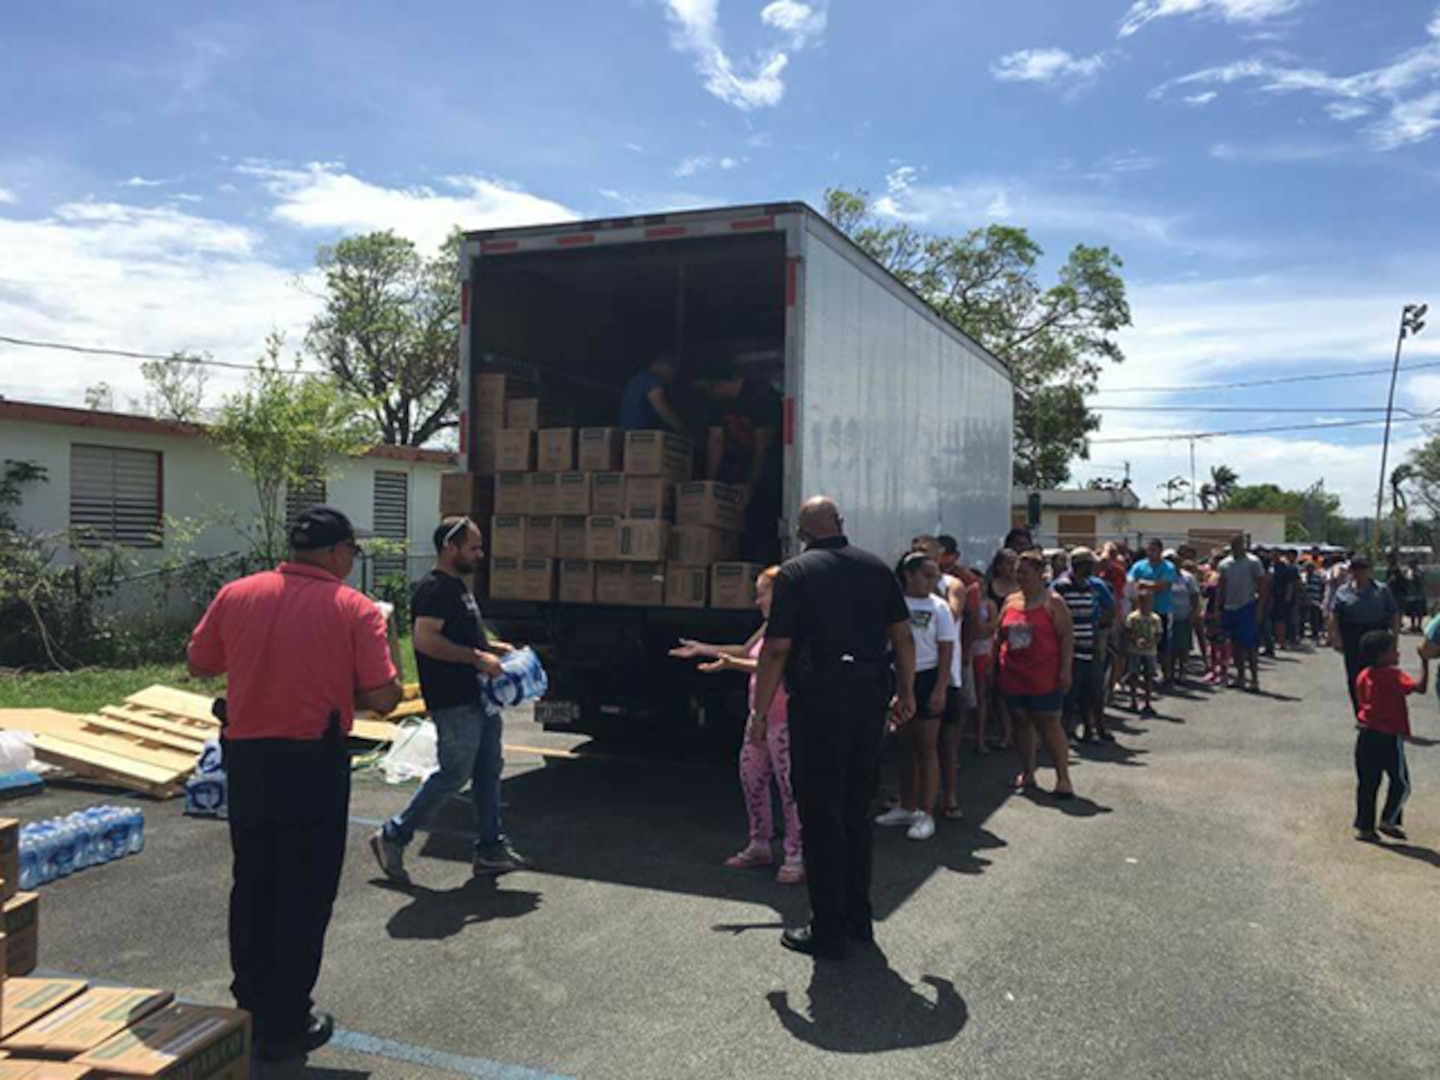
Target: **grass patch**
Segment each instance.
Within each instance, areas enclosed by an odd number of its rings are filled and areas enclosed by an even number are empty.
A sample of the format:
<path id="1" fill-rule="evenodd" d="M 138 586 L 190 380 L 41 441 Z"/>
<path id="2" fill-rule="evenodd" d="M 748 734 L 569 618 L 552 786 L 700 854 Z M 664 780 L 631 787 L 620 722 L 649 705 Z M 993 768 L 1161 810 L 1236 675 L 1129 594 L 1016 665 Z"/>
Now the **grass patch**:
<path id="1" fill-rule="evenodd" d="M 92 713 L 104 705 L 118 705 L 129 695 L 153 684 L 161 684 L 192 692 L 215 695 L 223 691 L 224 679 L 198 680 L 190 678 L 183 663 L 108 669 L 94 668 L 73 672 L 50 672 L 0 675 L 0 708 L 51 708 L 67 712 Z M 408 637 L 400 640 L 400 650 L 404 671 L 404 681 L 408 683 L 417 681 L 414 653 Z"/>

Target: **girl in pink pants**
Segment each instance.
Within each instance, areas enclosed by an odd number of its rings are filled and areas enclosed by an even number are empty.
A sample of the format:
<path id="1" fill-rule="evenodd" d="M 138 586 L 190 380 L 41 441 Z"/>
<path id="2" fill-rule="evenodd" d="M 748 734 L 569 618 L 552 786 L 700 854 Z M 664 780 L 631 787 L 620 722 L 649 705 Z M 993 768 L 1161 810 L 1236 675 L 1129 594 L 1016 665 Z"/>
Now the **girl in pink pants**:
<path id="1" fill-rule="evenodd" d="M 739 771 L 749 822 L 749 842 L 745 848 L 725 861 L 728 867 L 744 869 L 773 866 L 774 819 L 770 786 L 772 777 L 778 786 L 785 820 L 784 859 L 776 877 L 783 885 L 804 882 L 801 827 L 791 784 L 790 738 L 788 727 L 788 700 L 783 688 L 777 694 L 766 718 L 766 737 L 763 744 L 744 739 L 739 759 Z M 699 669 L 705 673 L 742 672 L 749 674 L 752 707 L 756 672 L 765 630 L 764 624 L 744 645 L 718 646 L 685 639 L 670 655 L 685 659 L 710 658 Z M 757 580 L 757 605 L 768 620 L 773 584 L 779 567 L 769 567 Z"/>

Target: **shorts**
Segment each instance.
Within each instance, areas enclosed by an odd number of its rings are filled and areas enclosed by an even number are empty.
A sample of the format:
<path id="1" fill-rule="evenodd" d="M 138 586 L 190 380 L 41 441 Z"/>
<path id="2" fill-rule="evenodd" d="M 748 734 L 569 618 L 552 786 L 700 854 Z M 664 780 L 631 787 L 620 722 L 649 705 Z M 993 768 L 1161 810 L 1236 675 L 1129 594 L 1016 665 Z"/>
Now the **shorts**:
<path id="1" fill-rule="evenodd" d="M 1127 659 L 1127 676 L 1140 677 L 1147 675 L 1154 677 L 1158 671 L 1157 656 L 1152 654 L 1140 654 L 1130 653 Z"/>
<path id="2" fill-rule="evenodd" d="M 1067 710 L 1076 709 L 1085 712 L 1091 710 L 1100 699 L 1103 688 L 1105 660 L 1098 658 L 1078 659 L 1073 660 L 1071 689 L 1066 696 Z"/>
<path id="3" fill-rule="evenodd" d="M 1256 602 L 1252 601 L 1240 609 L 1226 609 L 1223 614 L 1223 629 L 1225 637 L 1240 648 L 1250 650 L 1257 647 L 1259 629 L 1256 616 Z"/>
<path id="4" fill-rule="evenodd" d="M 1194 642 L 1193 624 L 1190 618 L 1176 618 L 1172 624 L 1169 646 L 1172 654 L 1180 656 L 1188 656 L 1192 650 Z"/>
<path id="5" fill-rule="evenodd" d="M 940 674 L 938 670 L 933 668 L 927 671 L 916 672 L 914 687 L 917 719 L 936 719 L 940 717 L 930 715 L 927 711 L 927 703 L 934 691 Z"/>
<path id="6" fill-rule="evenodd" d="M 1227 639 L 1221 618 L 1207 616 L 1204 624 L 1205 636 L 1208 642 L 1215 645 L 1224 644 Z"/>
<path id="7" fill-rule="evenodd" d="M 963 687 L 952 687 L 947 688 L 946 706 L 941 719 L 943 726 L 955 726 L 961 723 L 964 711 L 967 706 L 964 698 Z"/>
<path id="8" fill-rule="evenodd" d="M 1057 690 L 1051 693 L 1039 695 L 1015 694 L 1005 694 L 1004 698 L 1007 708 L 1033 714 L 1040 713 L 1061 713 L 1065 702 L 1065 692 Z"/>

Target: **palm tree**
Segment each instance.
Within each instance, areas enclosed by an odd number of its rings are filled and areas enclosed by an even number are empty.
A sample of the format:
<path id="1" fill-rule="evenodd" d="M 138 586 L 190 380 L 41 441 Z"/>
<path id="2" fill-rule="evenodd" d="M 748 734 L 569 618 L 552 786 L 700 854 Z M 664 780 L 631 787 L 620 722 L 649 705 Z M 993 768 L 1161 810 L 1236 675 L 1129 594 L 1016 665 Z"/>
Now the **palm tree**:
<path id="1" fill-rule="evenodd" d="M 1213 509 L 1212 504 L 1216 502 L 1215 486 L 1208 482 L 1201 485 L 1197 493 L 1203 510 L 1208 512 Z"/>
<path id="2" fill-rule="evenodd" d="M 1189 482 L 1181 477 L 1176 476 L 1156 486 L 1167 493 L 1161 500 L 1167 508 L 1172 508 L 1185 498 L 1184 490 L 1189 488 Z"/>
<path id="3" fill-rule="evenodd" d="M 1226 465 L 1218 465 L 1211 468 L 1211 482 L 1207 486 L 1211 488 L 1211 495 L 1217 508 L 1223 506 L 1238 485 L 1239 475 L 1233 469 Z"/>

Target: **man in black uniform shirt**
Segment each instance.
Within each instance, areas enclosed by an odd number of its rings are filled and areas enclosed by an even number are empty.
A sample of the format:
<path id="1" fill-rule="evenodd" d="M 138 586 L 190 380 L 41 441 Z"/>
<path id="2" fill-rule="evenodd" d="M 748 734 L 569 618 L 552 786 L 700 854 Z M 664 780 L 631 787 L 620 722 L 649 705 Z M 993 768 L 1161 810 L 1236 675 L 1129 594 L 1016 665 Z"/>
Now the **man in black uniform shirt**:
<path id="1" fill-rule="evenodd" d="M 746 500 L 746 527 L 742 542 L 742 556 L 749 561 L 769 564 L 779 558 L 779 541 L 776 530 L 782 494 L 782 451 L 779 436 L 783 415 L 782 396 L 767 382 L 743 373 L 732 359 L 709 364 L 696 383 L 714 408 L 706 449 L 706 478 L 743 487 Z"/>
<path id="2" fill-rule="evenodd" d="M 877 788 L 880 756 L 888 715 L 899 725 L 913 718 L 915 656 L 908 608 L 893 570 L 873 555 L 848 545 L 838 507 L 827 498 L 812 498 L 801 509 L 797 532 L 806 552 L 784 564 L 775 580 L 773 605 L 760 660 L 754 704 L 747 726 L 747 738 L 765 740 L 764 720 L 783 676 L 790 694 L 789 717 L 792 752 L 792 778 L 805 839 L 804 859 L 812 914 L 811 926 L 784 931 L 782 945 L 796 951 L 827 958 L 843 958 L 847 938 L 863 943 L 873 940 L 870 888 L 872 864 L 870 806 Z M 895 691 L 893 696 L 889 649 L 893 653 Z"/>
<path id="3" fill-rule="evenodd" d="M 464 578 L 477 570 L 484 555 L 481 532 L 468 518 L 454 517 L 443 520 L 433 536 L 437 552 L 435 569 L 415 586 L 412 594 L 413 638 L 422 693 L 437 731 L 439 769 L 427 779 L 408 806 L 370 837 L 370 845 L 383 873 L 394 881 L 408 882 L 402 855 L 418 828 L 424 827 L 441 807 L 470 782 L 477 835 L 473 868 L 475 875 L 502 873 L 529 865 L 514 849 L 502 829 L 500 789 L 503 760 L 501 711 L 482 694 L 481 677 L 501 674 L 500 656 L 513 650 L 509 644 L 488 638 L 479 607 Z"/>

